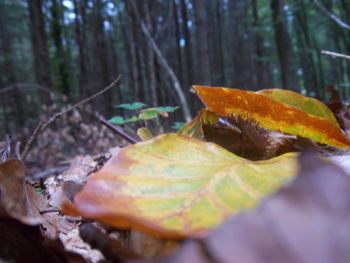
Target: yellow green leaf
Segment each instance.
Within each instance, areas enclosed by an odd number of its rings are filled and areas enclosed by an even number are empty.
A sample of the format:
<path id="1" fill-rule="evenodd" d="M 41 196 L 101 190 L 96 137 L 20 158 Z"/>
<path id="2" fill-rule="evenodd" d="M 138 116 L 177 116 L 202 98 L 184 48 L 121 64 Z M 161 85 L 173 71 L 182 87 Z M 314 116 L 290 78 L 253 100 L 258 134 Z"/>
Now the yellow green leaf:
<path id="1" fill-rule="evenodd" d="M 153 138 L 153 136 L 150 130 L 146 127 L 142 127 L 137 130 L 137 134 L 142 141 L 145 141 Z"/>
<path id="2" fill-rule="evenodd" d="M 336 119 L 331 110 L 323 103 L 317 99 L 303 96 L 298 93 L 292 91 L 281 89 L 265 89 L 258 92 L 259 93 L 264 94 L 269 97 L 273 99 L 303 111 L 309 114 L 329 121 L 338 127 L 340 126 Z"/>
<path id="3" fill-rule="evenodd" d="M 241 158 L 213 143 L 206 143 L 187 136 L 176 134 L 165 134 L 150 140 L 126 147 L 110 159 L 106 165 L 98 172 L 90 177 L 86 185 L 75 197 L 74 202 L 75 206 L 74 211 L 87 218 L 95 219 L 118 228 L 133 228 L 163 237 L 176 238 L 195 236 L 202 236 L 239 211 L 254 207 L 260 199 L 290 180 L 296 174 L 297 166 L 296 156 L 293 152 L 269 160 L 254 162 Z"/>
<path id="4" fill-rule="evenodd" d="M 195 118 L 184 126 L 179 132 L 181 134 L 187 135 L 198 139 L 203 140 L 204 136 L 203 131 L 203 125 L 208 124 L 208 125 L 212 125 L 218 122 L 219 118 L 216 114 L 209 111 L 205 109 L 202 109 Z"/>
<path id="5" fill-rule="evenodd" d="M 221 116 L 228 117 L 240 117 L 252 120 L 263 128 L 303 137 L 316 141 L 316 142 L 340 148 L 348 148 L 350 143 L 342 130 L 330 119 L 329 115 L 324 116 L 315 110 L 310 108 L 318 108 L 319 102 L 315 107 L 313 106 L 314 101 L 308 101 L 306 109 L 300 103 L 296 103 L 300 106 L 291 106 L 291 102 L 287 103 L 280 101 L 283 99 L 276 100 L 267 95 L 257 92 L 244 91 L 236 89 L 217 87 L 193 86 L 198 95 L 209 110 Z M 290 100 L 296 97 L 293 95 Z"/>

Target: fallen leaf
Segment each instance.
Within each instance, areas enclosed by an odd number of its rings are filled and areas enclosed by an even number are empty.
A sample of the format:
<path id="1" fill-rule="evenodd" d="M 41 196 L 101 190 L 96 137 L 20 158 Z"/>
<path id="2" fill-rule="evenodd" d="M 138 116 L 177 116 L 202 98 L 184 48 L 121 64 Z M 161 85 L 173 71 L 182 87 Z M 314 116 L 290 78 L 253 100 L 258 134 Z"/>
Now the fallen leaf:
<path id="1" fill-rule="evenodd" d="M 332 123 L 339 128 L 339 125 L 335 117 L 330 109 L 324 104 L 320 101 L 314 98 L 303 96 L 298 93 L 289 90 L 281 89 L 265 89 L 257 92 L 258 93 L 263 94 L 274 100 L 278 101 L 298 109 L 311 115 L 327 120 Z"/>
<path id="2" fill-rule="evenodd" d="M 60 240 L 52 240 L 45 237 L 41 234 L 40 226 L 28 226 L 13 218 L 4 218 L 0 216 L 0 240 L 1 244 L 0 249 L 0 258 L 1 262 L 43 262 L 66 263 L 74 263 L 87 262 L 78 254 L 66 251 Z"/>
<path id="3" fill-rule="evenodd" d="M 206 125 L 212 126 L 219 121 L 219 116 L 205 109 L 202 109 L 192 121 L 186 124 L 185 125 L 179 132 L 181 134 L 187 135 L 197 139 L 204 140 L 205 138 L 204 132 L 203 130 L 203 126 Z"/>
<path id="4" fill-rule="evenodd" d="M 294 144 L 297 140 L 296 136 L 287 135 L 276 131 L 267 130 L 260 127 L 253 121 L 244 119 L 240 117 L 232 118 L 227 118 L 221 117 L 203 108 L 194 119 L 183 127 L 179 132 L 181 134 L 185 134 L 198 139 L 215 143 L 240 156 L 252 160 L 259 160 L 268 159 L 287 152 L 295 151 Z"/>
<path id="5" fill-rule="evenodd" d="M 200 86 L 193 86 L 198 95 L 209 110 L 221 116 L 228 117 L 239 117 L 252 120 L 265 129 L 278 131 L 284 133 L 295 135 L 311 139 L 319 143 L 341 148 L 348 148 L 350 143 L 345 135 L 336 122 L 335 118 L 328 114 L 330 111 L 321 102 L 315 103 L 315 100 L 310 100 L 304 97 L 307 101 L 306 106 L 301 103 L 302 95 L 297 101 L 297 107 L 290 102 L 286 105 L 284 97 L 278 96 L 279 100 L 270 97 L 276 96 L 272 92 L 269 96 L 258 92 L 243 91 L 236 89 Z M 292 98 L 295 100 L 296 96 L 294 92 Z M 323 116 L 324 112 L 328 113 Z"/>
<path id="6" fill-rule="evenodd" d="M 85 217 L 99 220 L 104 223 L 121 228 L 134 227 L 139 230 L 145 231 L 157 236 L 176 238 L 191 236 L 202 236 L 242 209 L 252 208 L 265 195 L 272 192 L 282 184 L 287 182 L 295 174 L 296 166 L 295 154 L 287 154 L 267 161 L 253 162 L 239 157 L 212 143 L 206 143 L 186 136 L 175 134 L 165 134 L 151 140 L 126 147 L 110 159 L 100 171 L 89 177 L 88 181 L 81 192 L 76 195 L 74 199 L 75 208 L 65 210 L 70 213 L 77 212 Z"/>
<path id="7" fill-rule="evenodd" d="M 301 168 L 298 177 L 287 187 L 283 188 L 263 201 L 259 207 L 254 211 L 239 214 L 210 234 L 207 238 L 200 240 L 193 240 L 188 242 L 171 256 L 158 261 L 164 263 L 186 263 L 201 262 L 222 263 L 245 262 L 277 263 L 282 262 L 286 263 L 299 262 L 350 262 L 350 251 L 348 247 L 350 240 L 350 177 L 343 172 L 340 168 L 327 161 L 321 160 L 309 154 L 303 154 L 300 159 Z"/>
<path id="8" fill-rule="evenodd" d="M 137 130 L 137 134 L 142 141 L 145 141 L 153 138 L 153 136 L 150 130 L 146 127 L 142 127 Z"/>

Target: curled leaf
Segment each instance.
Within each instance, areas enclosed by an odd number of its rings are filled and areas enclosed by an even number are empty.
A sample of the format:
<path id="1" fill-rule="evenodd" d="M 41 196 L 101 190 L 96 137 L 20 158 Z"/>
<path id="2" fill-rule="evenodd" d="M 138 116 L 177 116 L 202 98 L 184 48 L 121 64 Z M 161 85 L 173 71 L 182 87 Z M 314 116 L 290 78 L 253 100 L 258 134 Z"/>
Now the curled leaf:
<path id="1" fill-rule="evenodd" d="M 306 110 L 305 106 L 298 102 L 298 106 L 291 106 L 291 102 L 287 103 L 280 100 L 287 100 L 279 95 L 279 101 L 272 97 L 277 95 L 267 95 L 260 93 L 226 88 L 199 86 L 193 86 L 199 96 L 209 110 L 221 116 L 228 117 L 239 117 L 252 120 L 265 129 L 273 130 L 310 139 L 319 143 L 341 148 L 345 148 L 349 147 L 350 143 L 343 132 L 335 122 L 334 116 L 330 117 L 328 114 L 324 115 L 324 110 L 317 111 L 313 108 L 327 107 L 319 102 L 315 104 L 314 100 L 308 100 Z M 291 100 L 295 99 L 295 94 L 292 94 Z M 302 95 L 298 100 L 303 100 Z M 305 101 L 308 98 L 304 97 Z"/>

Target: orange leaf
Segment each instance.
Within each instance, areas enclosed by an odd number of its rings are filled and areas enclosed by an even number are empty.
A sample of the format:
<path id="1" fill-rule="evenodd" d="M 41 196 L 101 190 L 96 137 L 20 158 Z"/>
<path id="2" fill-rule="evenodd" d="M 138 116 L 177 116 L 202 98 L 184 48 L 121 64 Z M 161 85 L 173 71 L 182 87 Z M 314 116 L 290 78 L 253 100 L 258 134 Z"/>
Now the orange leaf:
<path id="1" fill-rule="evenodd" d="M 308 109 L 300 106 L 296 107 L 289 103 L 281 102 L 283 99 L 277 100 L 266 94 L 220 87 L 193 86 L 198 95 L 209 110 L 221 116 L 228 117 L 241 117 L 245 119 L 249 119 L 254 121 L 263 128 L 308 138 L 317 142 L 340 148 L 345 148 L 349 147 L 350 143 L 341 129 L 331 120 L 329 116 L 325 116 L 321 113 L 317 115 L 314 110 L 306 110 Z M 309 109 L 314 106 L 314 101 L 309 102 Z M 327 107 L 318 101 L 317 106 Z M 292 101 L 296 96 L 291 96 Z M 304 97 L 306 101 L 309 98 Z"/>

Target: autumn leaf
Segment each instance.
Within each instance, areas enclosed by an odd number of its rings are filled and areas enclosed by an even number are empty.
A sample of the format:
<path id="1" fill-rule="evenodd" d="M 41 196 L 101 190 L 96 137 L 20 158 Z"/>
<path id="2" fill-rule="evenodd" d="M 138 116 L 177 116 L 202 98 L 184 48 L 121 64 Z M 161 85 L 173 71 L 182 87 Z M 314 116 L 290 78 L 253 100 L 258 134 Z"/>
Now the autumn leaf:
<path id="1" fill-rule="evenodd" d="M 262 94 L 263 94 L 275 100 L 296 108 L 309 114 L 323 119 L 327 120 L 332 123 L 339 128 L 339 124 L 336 119 L 331 110 L 327 106 L 317 99 L 303 96 L 298 93 L 292 91 L 280 89 L 266 89 L 256 92 Z"/>
<path id="2" fill-rule="evenodd" d="M 191 263 L 196 262 L 227 263 L 240 262 L 260 262 L 264 263 L 277 262 L 291 263 L 298 262 L 350 262 L 350 251 L 348 247 L 350 240 L 350 222 L 349 218 L 350 200 L 350 177 L 335 165 L 309 154 L 301 154 L 300 159 L 300 169 L 299 174 L 290 185 L 281 189 L 272 195 L 264 199 L 257 209 L 236 216 L 211 233 L 204 239 L 187 241 L 182 247 L 170 256 L 155 262 L 170 263 Z"/>
<path id="3" fill-rule="evenodd" d="M 350 142 L 339 127 L 330 111 L 320 102 L 316 102 L 300 95 L 298 97 L 293 93 L 283 91 L 273 92 L 267 91 L 268 96 L 262 92 L 253 92 L 227 88 L 200 86 L 193 86 L 198 95 L 209 110 L 221 116 L 228 117 L 239 117 L 252 120 L 265 129 L 273 130 L 310 139 L 319 143 L 341 148 L 349 148 Z M 294 99 L 296 102 L 291 103 Z"/>
<path id="4" fill-rule="evenodd" d="M 295 154 L 287 154 L 265 161 L 254 162 L 238 157 L 215 144 L 203 142 L 190 137 L 177 134 L 165 134 L 151 140 L 126 147 L 113 157 L 109 161 L 99 172 L 91 176 L 81 192 L 76 195 L 74 201 L 76 211 L 83 216 L 101 221 L 107 224 L 120 228 L 127 228 L 132 227 L 158 236 L 175 238 L 191 236 L 202 236 L 242 209 L 253 208 L 262 197 L 278 188 L 282 184 L 288 181 L 294 175 L 297 168 Z"/>
<path id="5" fill-rule="evenodd" d="M 268 159 L 287 152 L 295 151 L 294 143 L 296 143 L 296 136 L 287 135 L 276 131 L 267 130 L 260 127 L 253 121 L 244 119 L 240 117 L 234 118 L 230 118 L 220 117 L 216 114 L 205 109 L 202 109 L 194 119 L 183 127 L 178 133 L 183 134 L 202 140 L 215 143 L 240 156 L 252 160 L 259 160 Z"/>
<path id="6" fill-rule="evenodd" d="M 179 132 L 181 134 L 187 135 L 192 137 L 195 138 L 202 140 L 204 139 L 203 125 L 212 125 L 218 122 L 219 118 L 216 114 L 209 111 L 205 109 L 202 109 L 194 119 L 190 122 L 186 124 L 185 125 Z"/>

